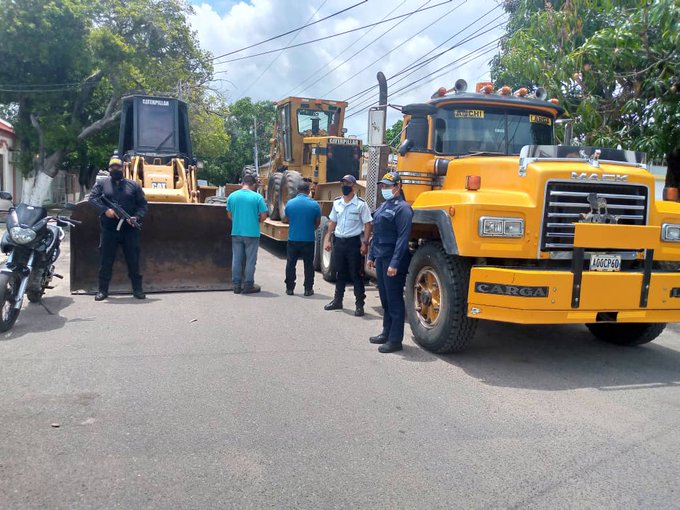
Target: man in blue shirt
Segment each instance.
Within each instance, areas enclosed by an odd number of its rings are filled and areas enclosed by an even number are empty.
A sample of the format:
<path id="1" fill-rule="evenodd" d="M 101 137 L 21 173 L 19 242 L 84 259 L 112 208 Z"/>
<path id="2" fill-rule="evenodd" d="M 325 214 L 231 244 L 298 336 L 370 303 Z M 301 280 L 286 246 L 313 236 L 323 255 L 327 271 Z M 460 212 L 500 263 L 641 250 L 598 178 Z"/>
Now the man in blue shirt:
<path id="1" fill-rule="evenodd" d="M 297 187 L 298 195 L 286 203 L 285 214 L 289 221 L 289 229 L 287 251 L 286 277 L 285 282 L 287 295 L 293 295 L 296 281 L 296 265 L 299 258 L 303 258 L 304 268 L 304 296 L 313 296 L 314 273 L 313 260 L 314 256 L 315 232 L 320 222 L 321 210 L 318 203 L 309 197 L 310 187 L 309 182 L 303 180 Z"/>
<path id="2" fill-rule="evenodd" d="M 255 175 L 246 172 L 242 180 L 242 189 L 232 193 L 228 196 L 226 208 L 232 223 L 232 278 L 234 289 L 234 293 L 238 294 L 242 292 L 246 294 L 259 292 L 262 288 L 254 283 L 254 277 L 260 234 L 260 223 L 266 219 L 267 213 L 267 208 L 262 195 L 256 192 L 257 184 L 257 179 Z"/>

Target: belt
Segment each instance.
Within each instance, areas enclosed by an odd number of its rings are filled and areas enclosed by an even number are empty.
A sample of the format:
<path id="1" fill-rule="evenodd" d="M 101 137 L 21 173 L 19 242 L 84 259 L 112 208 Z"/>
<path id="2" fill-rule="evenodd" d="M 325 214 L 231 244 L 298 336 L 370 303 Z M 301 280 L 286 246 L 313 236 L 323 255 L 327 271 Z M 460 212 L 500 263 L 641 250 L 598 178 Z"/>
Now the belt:
<path id="1" fill-rule="evenodd" d="M 334 235 L 336 239 L 349 240 L 350 240 L 362 237 L 361 236 L 361 234 L 355 235 L 356 236 L 345 237 L 341 237 L 335 234 Z"/>

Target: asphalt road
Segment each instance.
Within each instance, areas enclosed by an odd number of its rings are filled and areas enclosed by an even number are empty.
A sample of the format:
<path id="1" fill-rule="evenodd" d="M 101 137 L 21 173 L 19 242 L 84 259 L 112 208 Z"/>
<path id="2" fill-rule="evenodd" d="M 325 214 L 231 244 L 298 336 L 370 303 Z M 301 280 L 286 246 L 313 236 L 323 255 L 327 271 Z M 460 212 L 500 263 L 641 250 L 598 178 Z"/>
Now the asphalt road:
<path id="1" fill-rule="evenodd" d="M 594 341 L 584 327 L 523 327 L 484 323 L 469 351 L 456 356 L 435 356 L 406 341 L 403 353 L 381 356 L 366 338 L 380 331 L 377 291 L 370 287 L 366 318 L 354 318 L 350 311 L 324 312 L 322 307 L 332 296 L 332 286 L 318 279 L 314 298 L 284 295 L 282 254 L 271 249 L 261 250 L 256 278 L 263 286 L 262 294 L 202 293 L 153 295 L 143 302 L 120 296 L 99 304 L 87 296 L 70 296 L 66 280 L 44 298 L 44 305 L 26 305 L 13 331 L 0 337 L 0 507 L 4 509 L 155 508 L 674 508 L 680 507 L 680 328 L 669 328 L 658 341 L 640 348 L 621 348 Z M 67 255 L 58 263 L 66 274 Z"/>

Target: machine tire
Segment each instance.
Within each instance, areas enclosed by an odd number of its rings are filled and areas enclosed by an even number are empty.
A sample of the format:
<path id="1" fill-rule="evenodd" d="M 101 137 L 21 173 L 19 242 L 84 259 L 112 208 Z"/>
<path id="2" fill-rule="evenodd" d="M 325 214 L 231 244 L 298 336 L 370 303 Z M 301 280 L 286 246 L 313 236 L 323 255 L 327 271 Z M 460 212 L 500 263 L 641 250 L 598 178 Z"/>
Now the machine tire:
<path id="1" fill-rule="evenodd" d="M 267 190 L 267 199 L 266 203 L 268 210 L 268 215 L 271 220 L 280 220 L 280 213 L 278 205 L 278 197 L 283 176 L 282 172 L 277 172 L 269 175 Z"/>
<path id="2" fill-rule="evenodd" d="M 406 309 L 408 320 L 416 342 L 426 350 L 436 353 L 446 353 L 462 351 L 474 336 L 479 321 L 467 317 L 467 296 L 471 266 L 470 262 L 464 258 L 447 255 L 440 242 L 432 242 L 419 247 L 416 251 L 410 264 L 406 284 Z M 429 302 L 428 308 L 432 308 L 431 313 L 437 315 L 433 318 L 421 314 L 423 302 Z M 416 295 L 416 287 L 421 288 L 420 292 Z M 439 310 L 434 309 L 437 301 L 439 305 Z"/>
<path id="3" fill-rule="evenodd" d="M 633 346 L 640 345 L 651 342 L 659 336 L 665 329 L 667 323 L 607 323 L 601 322 L 586 324 L 586 326 L 595 337 L 606 342 L 618 345 L 627 346 Z"/>
<path id="4" fill-rule="evenodd" d="M 319 227 L 315 231 L 315 240 L 314 253 L 313 266 L 315 271 L 321 271 L 321 260 L 323 248 L 323 244 L 322 229 L 325 224 L 329 221 L 327 217 L 321 217 L 320 223 Z"/>
<path id="5" fill-rule="evenodd" d="M 13 274 L 4 273 L 0 273 L 0 332 L 5 332 L 11 329 L 19 316 L 20 310 L 14 308 L 15 298 L 19 283 L 17 276 Z"/>
<path id="6" fill-rule="evenodd" d="M 205 204 L 210 205 L 226 206 L 227 198 L 228 197 L 212 196 L 207 198 L 206 197 Z"/>
<path id="7" fill-rule="evenodd" d="M 287 223 L 288 219 L 285 214 L 285 207 L 288 201 L 289 200 L 297 195 L 297 190 L 298 186 L 302 180 L 302 176 L 298 171 L 288 170 L 283 175 L 281 182 L 277 199 L 278 204 L 279 216 L 282 221 Z"/>
<path id="8" fill-rule="evenodd" d="M 26 295 L 28 299 L 31 303 L 39 303 L 41 300 L 44 293 L 44 290 L 37 291 L 35 290 L 27 290 Z"/>
<path id="9" fill-rule="evenodd" d="M 329 282 L 334 283 L 337 278 L 335 266 L 335 262 L 333 256 L 333 251 L 327 253 L 323 248 L 323 242 L 328 232 L 328 219 L 324 222 L 322 218 L 322 223 L 320 226 L 321 245 L 320 246 L 319 256 L 320 270 L 324 279 Z M 332 238 L 330 243 L 333 243 Z"/>

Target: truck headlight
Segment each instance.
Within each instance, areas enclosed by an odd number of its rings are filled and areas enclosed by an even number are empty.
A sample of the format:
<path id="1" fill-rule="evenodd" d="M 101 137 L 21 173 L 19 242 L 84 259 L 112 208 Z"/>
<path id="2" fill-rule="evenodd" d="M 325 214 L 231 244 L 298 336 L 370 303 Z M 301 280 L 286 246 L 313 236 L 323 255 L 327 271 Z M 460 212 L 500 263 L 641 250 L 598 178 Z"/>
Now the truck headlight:
<path id="1" fill-rule="evenodd" d="M 25 244 L 29 243 L 34 240 L 36 236 L 36 232 L 33 229 L 18 227 L 19 226 L 10 228 L 10 237 L 17 243 L 21 244 Z"/>
<path id="2" fill-rule="evenodd" d="M 479 235 L 482 237 L 509 237 L 514 238 L 523 237 L 524 233 L 524 220 L 519 218 L 491 217 L 481 217 L 479 221 Z"/>
<path id="3" fill-rule="evenodd" d="M 662 240 L 665 241 L 676 242 L 680 242 L 680 224 L 675 224 L 663 223 L 662 226 Z"/>

